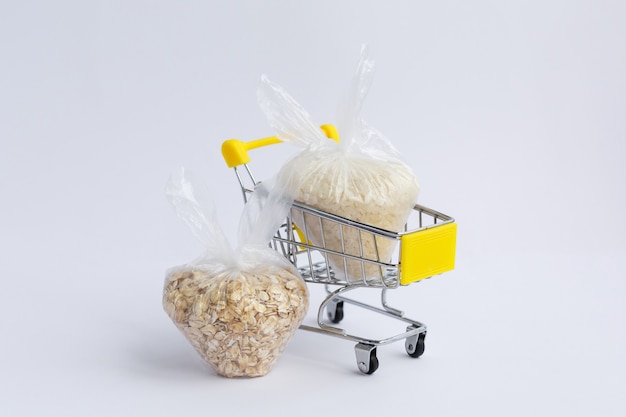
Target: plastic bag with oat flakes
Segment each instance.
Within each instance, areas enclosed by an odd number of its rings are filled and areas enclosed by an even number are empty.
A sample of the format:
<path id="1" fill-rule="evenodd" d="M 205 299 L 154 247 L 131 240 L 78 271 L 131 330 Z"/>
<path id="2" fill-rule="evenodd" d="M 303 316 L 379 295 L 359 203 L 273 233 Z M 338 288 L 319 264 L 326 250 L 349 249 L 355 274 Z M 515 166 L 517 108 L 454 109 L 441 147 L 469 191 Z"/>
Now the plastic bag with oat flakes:
<path id="1" fill-rule="evenodd" d="M 253 194 L 244 208 L 239 227 L 239 247 L 233 248 L 217 222 L 214 205 L 209 191 L 190 173 L 182 169 L 170 178 L 166 188 L 166 195 L 175 208 L 179 217 L 207 249 L 203 255 L 187 264 L 173 268 L 167 272 L 163 295 L 163 307 L 168 315 L 205 361 L 220 375 L 227 377 L 250 377 L 263 376 L 271 370 L 305 316 L 308 306 L 308 291 L 306 285 L 291 263 L 268 246 L 268 242 L 284 220 L 293 201 L 284 198 L 278 186 L 269 191 L 263 186 Z"/>

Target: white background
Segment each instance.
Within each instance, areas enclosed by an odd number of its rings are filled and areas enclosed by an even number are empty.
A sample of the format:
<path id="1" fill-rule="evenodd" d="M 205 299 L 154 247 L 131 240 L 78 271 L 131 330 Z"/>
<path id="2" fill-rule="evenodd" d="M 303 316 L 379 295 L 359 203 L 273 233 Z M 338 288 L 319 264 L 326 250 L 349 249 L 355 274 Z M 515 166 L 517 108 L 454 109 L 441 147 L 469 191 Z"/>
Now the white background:
<path id="1" fill-rule="evenodd" d="M 248 1 L 21 1 L 0 2 L 0 295 L 0 414 L 8 416 L 255 415 L 368 415 L 417 414 L 429 416 L 626 416 L 626 287 L 622 263 L 626 257 L 625 187 L 626 125 L 626 7 L 622 1 Z M 425 355 L 415 361 L 406 355 L 401 343 L 379 349 L 380 369 L 370 377 L 357 372 L 352 343 L 299 331 L 272 372 L 261 379 L 231 380 L 216 376 L 198 357 L 163 312 L 160 300 L 165 269 L 194 259 L 203 250 L 177 218 L 163 195 L 164 182 L 180 164 L 205 176 L 215 193 L 222 226 L 233 235 L 242 205 L 234 177 L 221 160 L 219 145 L 230 136 L 248 140 L 272 134 L 256 102 L 256 87 L 263 72 L 287 89 L 320 123 L 334 122 L 337 103 L 355 68 L 361 42 L 369 42 L 378 70 L 363 116 L 396 144 L 421 180 L 420 202 L 454 216 L 459 226 L 456 270 L 393 292 L 390 300 L 430 326 Z M 295 149 L 286 147 L 254 153 L 253 168 L 267 176 Z M 347 309 L 346 324 L 371 325 L 378 323 Z"/>

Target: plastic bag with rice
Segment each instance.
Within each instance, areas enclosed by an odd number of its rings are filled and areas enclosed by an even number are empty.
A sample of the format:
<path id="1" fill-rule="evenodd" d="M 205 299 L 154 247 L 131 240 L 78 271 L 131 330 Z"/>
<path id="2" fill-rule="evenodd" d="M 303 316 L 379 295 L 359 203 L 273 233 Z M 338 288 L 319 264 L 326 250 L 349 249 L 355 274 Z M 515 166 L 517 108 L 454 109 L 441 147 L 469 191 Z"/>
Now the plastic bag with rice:
<path id="1" fill-rule="evenodd" d="M 410 167 L 401 160 L 398 150 L 378 131 L 365 123 L 361 117 L 362 107 L 372 82 L 374 64 L 367 56 L 365 47 L 347 98 L 339 110 L 338 127 L 340 142 L 329 140 L 311 119 L 308 113 L 283 89 L 263 75 L 258 92 L 259 103 L 269 123 L 280 139 L 303 149 L 282 167 L 277 176 L 287 184 L 287 188 L 294 200 L 305 205 L 358 222 L 394 232 L 402 230 L 417 199 L 420 185 Z M 306 230 L 306 238 L 318 247 L 325 247 L 329 254 L 327 258 L 336 276 L 352 282 L 380 279 L 385 272 L 375 261 L 389 262 L 397 244 L 397 240 L 384 238 L 361 232 L 357 227 L 343 226 L 292 208 L 292 220 L 302 231 Z"/>

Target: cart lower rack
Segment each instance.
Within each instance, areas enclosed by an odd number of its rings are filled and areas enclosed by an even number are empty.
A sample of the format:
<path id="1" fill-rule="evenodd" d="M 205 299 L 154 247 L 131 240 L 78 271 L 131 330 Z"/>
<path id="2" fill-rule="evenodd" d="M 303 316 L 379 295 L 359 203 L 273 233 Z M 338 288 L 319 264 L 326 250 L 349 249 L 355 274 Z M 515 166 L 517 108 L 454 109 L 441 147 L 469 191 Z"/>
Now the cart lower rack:
<path id="1" fill-rule="evenodd" d="M 404 340 L 406 351 L 410 357 L 416 358 L 422 355 L 425 347 L 426 325 L 418 321 L 405 317 L 404 312 L 389 305 L 386 300 L 388 290 L 407 285 L 454 269 L 456 238 L 456 224 L 451 217 L 421 205 L 415 205 L 404 231 L 398 233 L 385 230 L 338 216 L 295 202 L 283 226 L 276 232 L 271 245 L 291 261 L 307 283 L 324 285 L 327 294 L 318 309 L 316 326 L 302 325 L 301 329 L 332 336 L 356 342 L 355 350 L 358 369 L 365 374 L 371 374 L 378 369 L 377 347 Z M 382 339 L 370 338 L 352 334 L 336 325 L 342 321 L 346 303 L 404 323 L 406 327 L 404 331 Z M 281 142 L 275 136 L 248 142 L 231 139 L 223 143 L 222 152 L 228 166 L 234 168 L 245 202 L 257 183 L 248 165 L 250 161 L 248 150 Z M 363 302 L 346 295 L 350 292 L 362 288 L 372 288 L 381 290 L 379 306 Z M 376 247 L 390 243 L 397 248 L 391 260 L 379 260 Z M 321 127 L 330 138 L 338 140 L 333 126 L 326 125 Z M 324 239 L 327 230 L 333 230 L 340 241 Z M 345 241 L 348 236 L 359 243 L 358 248 L 349 248 Z M 306 236 L 320 235 L 322 244 L 313 244 Z M 376 249 L 367 251 L 362 248 L 367 245 Z"/>

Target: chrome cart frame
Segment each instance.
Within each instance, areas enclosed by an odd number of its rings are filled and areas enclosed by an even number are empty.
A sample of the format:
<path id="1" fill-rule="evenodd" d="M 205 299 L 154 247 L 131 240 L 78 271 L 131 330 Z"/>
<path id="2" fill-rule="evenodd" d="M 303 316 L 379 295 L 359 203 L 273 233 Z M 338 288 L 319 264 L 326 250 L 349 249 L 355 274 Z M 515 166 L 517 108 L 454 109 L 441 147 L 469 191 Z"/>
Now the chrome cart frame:
<path id="1" fill-rule="evenodd" d="M 387 291 L 442 273 L 453 268 L 456 233 L 456 225 L 452 217 L 420 205 L 415 205 L 411 214 L 414 226 L 406 225 L 404 231 L 397 233 L 354 221 L 295 202 L 292 207 L 286 221 L 277 231 L 270 245 L 294 264 L 305 281 L 312 284 L 324 284 L 327 294 L 317 310 L 317 326 L 301 325 L 301 329 L 344 339 L 356 342 L 355 351 L 358 369 L 365 374 L 373 374 L 378 368 L 377 347 L 404 340 L 407 354 L 413 358 L 418 358 L 424 353 L 427 328 L 425 324 L 407 317 L 402 310 L 390 306 L 387 301 Z M 336 326 L 343 319 L 345 303 L 407 324 L 405 331 L 380 339 L 370 338 L 350 333 L 346 329 Z M 247 153 L 241 164 L 226 162 L 234 169 L 245 202 L 258 183 L 248 165 Z M 433 264 L 427 256 L 418 269 L 408 266 L 413 264 L 413 252 L 422 253 L 418 250 L 424 246 L 421 241 L 431 245 L 433 241 L 438 245 L 446 248 L 446 258 Z M 380 306 L 373 305 L 347 297 L 347 293 L 360 288 L 377 288 L 381 290 Z M 392 241 L 397 250 L 391 260 L 379 260 L 377 245 L 384 241 Z M 259 146 L 255 142 L 272 140 L 272 144 L 280 142 L 274 138 L 266 138 L 258 141 L 246 143 L 233 139 L 225 142 L 222 149 L 226 160 L 227 151 L 223 150 L 227 146 L 245 147 L 245 151 Z M 341 239 L 340 245 L 331 246 L 324 241 L 324 230 L 330 228 L 340 231 Z M 359 243 L 359 250 L 350 252 L 344 243 L 344 236 L 350 233 Z M 315 244 L 308 240 L 313 226 L 321 230 L 321 243 Z M 365 255 L 361 243 L 367 240 L 374 245 L 376 256 Z M 355 263 L 362 272 L 360 277 L 354 273 Z M 331 259 L 335 260 L 335 267 L 331 266 Z M 337 265 L 337 259 L 343 260 Z M 427 239 L 420 238 L 427 235 Z"/>

